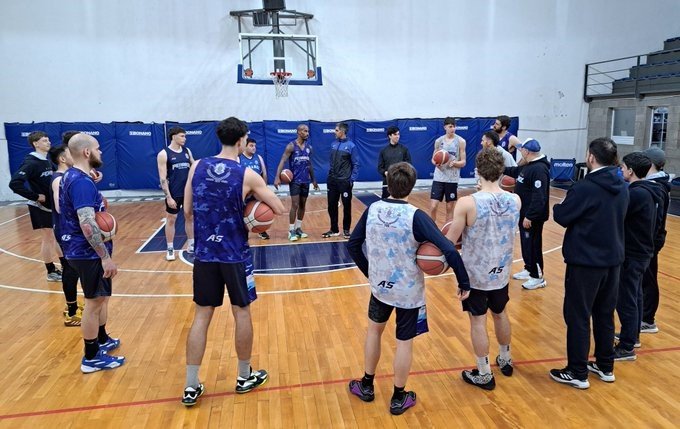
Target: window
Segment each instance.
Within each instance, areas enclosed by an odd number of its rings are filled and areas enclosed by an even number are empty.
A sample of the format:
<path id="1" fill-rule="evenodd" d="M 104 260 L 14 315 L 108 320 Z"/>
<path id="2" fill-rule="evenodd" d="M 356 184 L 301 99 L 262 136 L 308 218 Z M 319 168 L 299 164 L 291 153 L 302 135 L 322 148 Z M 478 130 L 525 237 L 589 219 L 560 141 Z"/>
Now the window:
<path id="1" fill-rule="evenodd" d="M 652 109 L 649 147 L 658 147 L 663 150 L 665 150 L 665 144 L 667 135 L 668 115 L 668 107 L 653 107 Z"/>
<path id="2" fill-rule="evenodd" d="M 617 144 L 628 145 L 634 145 L 635 123 L 635 108 L 616 108 L 612 110 L 612 124 L 611 137 Z"/>

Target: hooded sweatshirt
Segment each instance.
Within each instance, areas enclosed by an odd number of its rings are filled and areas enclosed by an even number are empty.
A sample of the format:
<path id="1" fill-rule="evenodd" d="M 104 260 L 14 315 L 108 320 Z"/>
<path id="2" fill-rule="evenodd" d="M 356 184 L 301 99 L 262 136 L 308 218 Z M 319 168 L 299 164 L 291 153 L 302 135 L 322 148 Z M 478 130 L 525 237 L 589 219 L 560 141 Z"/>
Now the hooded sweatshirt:
<path id="1" fill-rule="evenodd" d="M 624 224 L 625 232 L 625 252 L 626 258 L 632 258 L 638 260 L 649 260 L 654 255 L 654 239 L 658 222 L 660 222 L 660 215 L 663 211 L 663 191 L 660 185 L 650 180 L 637 180 L 629 185 L 629 203 Z"/>
<path id="2" fill-rule="evenodd" d="M 657 213 L 657 220 L 658 222 L 654 239 L 655 252 L 657 253 L 664 247 L 667 232 L 666 229 L 666 221 L 670 203 L 670 197 L 671 185 L 669 181 L 669 175 L 662 171 L 649 176 L 646 178 L 659 184 L 663 193 L 663 209 L 661 213 Z"/>
<path id="3" fill-rule="evenodd" d="M 550 165 L 544 154 L 539 157 L 522 166 L 505 168 L 504 174 L 516 178 L 515 192 L 520 198 L 521 202 L 520 219 L 526 218 L 534 222 L 546 222 L 549 218 L 550 171 Z"/>
<path id="4" fill-rule="evenodd" d="M 589 174 L 570 188 L 563 202 L 553 207 L 553 215 L 555 222 L 566 228 L 562 251 L 566 264 L 603 268 L 620 265 L 624 260 L 624 221 L 629 201 L 629 197 L 624 180 L 617 175 L 617 167 L 605 167 Z"/>

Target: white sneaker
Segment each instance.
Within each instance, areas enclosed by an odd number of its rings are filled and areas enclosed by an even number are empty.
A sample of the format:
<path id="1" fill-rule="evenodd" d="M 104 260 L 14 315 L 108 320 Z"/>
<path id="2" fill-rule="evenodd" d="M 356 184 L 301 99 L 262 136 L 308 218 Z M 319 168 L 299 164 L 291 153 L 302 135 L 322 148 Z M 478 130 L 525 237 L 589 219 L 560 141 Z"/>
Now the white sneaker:
<path id="1" fill-rule="evenodd" d="M 516 280 L 528 280 L 531 278 L 529 273 L 528 270 L 523 270 L 523 271 L 516 273 L 512 275 L 512 278 Z"/>
<path id="2" fill-rule="evenodd" d="M 543 288 L 547 286 L 547 283 L 544 279 L 540 278 L 534 279 L 536 278 L 529 278 L 529 280 L 522 284 L 523 289 L 532 290 L 540 288 Z"/>
<path id="3" fill-rule="evenodd" d="M 165 257 L 167 261 L 173 261 L 176 259 L 174 249 L 167 249 L 166 257 Z"/>

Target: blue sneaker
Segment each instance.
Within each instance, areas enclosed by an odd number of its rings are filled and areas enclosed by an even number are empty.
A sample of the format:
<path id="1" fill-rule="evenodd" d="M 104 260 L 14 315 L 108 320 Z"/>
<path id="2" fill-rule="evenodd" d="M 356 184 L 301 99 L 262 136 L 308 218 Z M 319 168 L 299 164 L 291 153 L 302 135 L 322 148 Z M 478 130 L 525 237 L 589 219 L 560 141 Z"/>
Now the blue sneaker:
<path id="1" fill-rule="evenodd" d="M 104 351 L 100 349 L 95 357 L 89 360 L 83 357 L 81 363 L 81 371 L 86 374 L 104 370 L 114 369 L 123 365 L 125 361 L 125 357 L 111 356 Z"/>
<path id="2" fill-rule="evenodd" d="M 99 345 L 99 349 L 105 352 L 109 352 L 119 347 L 121 343 L 120 339 L 116 338 L 113 338 L 109 337 L 107 341 L 104 343 L 100 343 Z"/>

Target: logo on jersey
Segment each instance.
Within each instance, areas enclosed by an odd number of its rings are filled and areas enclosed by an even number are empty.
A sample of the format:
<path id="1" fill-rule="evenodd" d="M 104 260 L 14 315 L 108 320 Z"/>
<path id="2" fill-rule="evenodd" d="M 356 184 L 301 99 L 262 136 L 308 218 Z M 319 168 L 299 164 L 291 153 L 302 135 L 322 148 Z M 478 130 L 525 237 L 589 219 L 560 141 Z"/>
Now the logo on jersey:
<path id="1" fill-rule="evenodd" d="M 61 240 L 64 241 L 70 241 L 71 237 L 71 235 L 67 234 L 65 234 L 61 236 Z"/>
<path id="2" fill-rule="evenodd" d="M 217 183 L 225 183 L 230 175 L 231 175 L 231 171 L 227 171 L 226 167 L 222 162 L 211 167 L 207 172 L 208 177 L 209 175 L 208 181 L 213 181 Z"/>
<path id="3" fill-rule="evenodd" d="M 222 235 L 211 234 L 206 240 L 207 241 L 217 242 L 218 243 L 222 241 L 223 237 Z"/>
<path id="4" fill-rule="evenodd" d="M 395 223 L 399 220 L 399 213 L 394 211 L 391 207 L 386 210 L 380 209 L 378 211 L 377 217 L 383 224 L 383 226 L 389 228 Z"/>
<path id="5" fill-rule="evenodd" d="M 49 177 L 47 176 L 51 177 L 52 175 L 52 171 L 44 171 L 44 172 L 40 174 L 42 175 L 39 177 Z"/>
<path id="6" fill-rule="evenodd" d="M 542 184 L 540 180 L 536 180 L 534 184 L 534 187 L 538 189 L 541 188 Z"/>

